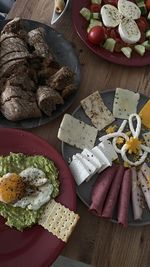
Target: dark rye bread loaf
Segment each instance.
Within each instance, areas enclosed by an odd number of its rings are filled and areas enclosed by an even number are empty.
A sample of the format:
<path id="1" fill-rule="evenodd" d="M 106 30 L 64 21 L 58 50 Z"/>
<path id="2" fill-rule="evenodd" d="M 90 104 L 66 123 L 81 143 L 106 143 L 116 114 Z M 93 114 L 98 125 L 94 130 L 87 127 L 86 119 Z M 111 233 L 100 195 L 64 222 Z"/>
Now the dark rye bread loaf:
<path id="1" fill-rule="evenodd" d="M 37 91 L 37 99 L 38 105 L 40 108 L 46 115 L 51 116 L 52 110 L 53 112 L 56 108 L 56 105 L 60 104 L 64 104 L 64 101 L 60 94 L 56 91 L 50 88 L 51 87 L 44 86 L 40 86 Z"/>

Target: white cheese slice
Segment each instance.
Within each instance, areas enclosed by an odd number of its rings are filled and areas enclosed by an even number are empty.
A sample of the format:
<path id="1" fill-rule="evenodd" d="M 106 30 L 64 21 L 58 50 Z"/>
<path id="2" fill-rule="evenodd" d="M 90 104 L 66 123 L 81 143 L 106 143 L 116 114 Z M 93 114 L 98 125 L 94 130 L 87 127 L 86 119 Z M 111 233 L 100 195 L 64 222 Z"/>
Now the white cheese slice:
<path id="1" fill-rule="evenodd" d="M 143 134 L 142 135 L 145 141 L 147 146 L 150 147 L 150 132 L 147 132 Z"/>
<path id="2" fill-rule="evenodd" d="M 83 164 L 88 171 L 90 175 L 86 181 L 90 181 L 89 180 L 97 171 L 97 167 L 90 161 L 85 157 L 79 153 L 77 153 L 74 157 L 73 155 L 73 159 L 78 158 Z"/>
<path id="3" fill-rule="evenodd" d="M 89 161 L 96 167 L 96 171 L 98 171 L 98 173 L 101 168 L 102 167 L 102 163 L 100 159 L 94 154 L 92 150 L 86 148 L 82 151 L 81 155 L 87 159 Z"/>
<path id="4" fill-rule="evenodd" d="M 124 16 L 122 17 L 130 18 L 134 20 L 139 19 L 141 15 L 141 11 L 139 7 L 134 3 L 126 0 L 119 0 L 118 3 L 118 8 L 119 12 Z"/>
<path id="5" fill-rule="evenodd" d="M 75 180 L 77 184 L 78 185 L 79 185 L 85 181 L 89 178 L 91 177 L 91 175 L 85 167 L 83 163 L 82 163 L 80 159 L 77 158 L 73 160 L 69 166 L 70 169 L 72 174 L 73 175 Z"/>
<path id="6" fill-rule="evenodd" d="M 104 5 L 103 5 L 101 9 L 101 14 L 103 23 L 106 27 L 110 27 L 112 28 L 118 26 L 121 21 L 122 17 L 122 16 L 119 12 L 117 8 L 112 5 L 108 4 Z"/>
<path id="7" fill-rule="evenodd" d="M 137 108 L 138 102 L 140 98 L 140 97 L 139 93 L 135 93 L 132 91 L 125 89 L 117 88 L 115 94 L 115 96 L 113 106 L 113 113 L 114 117 L 124 119 L 128 119 L 130 115 L 130 114 L 137 113 Z"/>
<path id="8" fill-rule="evenodd" d="M 87 97 L 81 101 L 81 105 L 84 110 L 86 114 L 90 119 L 93 125 L 99 130 L 101 130 L 106 126 L 112 123 L 115 119 L 111 112 L 110 111 L 105 105 L 98 91 L 95 92 Z"/>
<path id="9" fill-rule="evenodd" d="M 141 33 L 136 23 L 133 19 L 124 18 L 119 25 L 118 30 L 121 38 L 124 42 L 129 44 L 133 44 L 137 43 L 140 39 L 141 37 Z"/>
<path id="10" fill-rule="evenodd" d="M 65 114 L 61 123 L 60 127 L 58 131 L 58 135 L 57 135 L 60 140 L 66 143 L 81 149 L 83 149 L 86 147 L 91 148 L 94 146 L 97 134 L 97 132 L 98 132 L 96 128 L 89 125 L 80 120 L 79 120 L 68 114 Z"/>
<path id="11" fill-rule="evenodd" d="M 110 162 L 115 160 L 119 157 L 118 156 L 113 146 L 110 141 L 106 140 L 104 141 L 102 141 L 98 146 L 103 152 L 106 157 L 110 160 Z"/>
<path id="12" fill-rule="evenodd" d="M 112 161 L 107 158 L 103 152 L 100 147 L 96 146 L 92 149 L 93 154 L 99 159 L 102 165 L 99 171 L 98 171 L 99 173 L 105 169 L 106 168 L 112 165 Z"/>

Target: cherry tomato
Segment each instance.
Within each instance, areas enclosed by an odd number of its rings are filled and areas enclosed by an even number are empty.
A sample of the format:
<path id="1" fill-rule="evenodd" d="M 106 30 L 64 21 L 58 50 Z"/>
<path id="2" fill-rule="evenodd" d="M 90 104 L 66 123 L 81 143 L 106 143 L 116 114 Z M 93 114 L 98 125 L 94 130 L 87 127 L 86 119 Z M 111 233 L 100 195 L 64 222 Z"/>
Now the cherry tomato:
<path id="1" fill-rule="evenodd" d="M 103 0 L 103 4 L 110 4 L 116 6 L 117 6 L 118 2 L 118 0 Z"/>
<path id="2" fill-rule="evenodd" d="M 105 37 L 105 35 L 104 30 L 102 26 L 96 26 L 92 28 L 88 34 L 88 39 L 91 43 L 95 44 L 99 44 L 104 41 Z"/>
<path id="3" fill-rule="evenodd" d="M 91 4 L 90 9 L 91 12 L 95 13 L 99 13 L 100 11 L 101 5 L 97 4 Z"/>
<path id="4" fill-rule="evenodd" d="M 147 0 L 146 2 L 146 6 L 147 10 L 149 10 L 150 12 L 150 0 Z"/>
<path id="5" fill-rule="evenodd" d="M 149 25 L 146 19 L 146 18 L 141 16 L 136 22 L 141 32 L 145 32 L 149 27 Z"/>

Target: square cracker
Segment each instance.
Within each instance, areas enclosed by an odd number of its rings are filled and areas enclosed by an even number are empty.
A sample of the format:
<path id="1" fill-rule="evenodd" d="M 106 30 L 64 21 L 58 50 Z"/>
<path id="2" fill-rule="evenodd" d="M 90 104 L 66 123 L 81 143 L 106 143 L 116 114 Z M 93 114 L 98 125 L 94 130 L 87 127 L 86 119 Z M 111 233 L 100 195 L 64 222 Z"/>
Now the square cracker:
<path id="1" fill-rule="evenodd" d="M 67 241 L 75 227 L 79 219 L 79 215 L 74 213 L 75 212 L 71 211 L 67 208 L 54 200 L 51 200 L 46 206 L 46 207 L 38 223 L 40 225 L 45 229 L 46 229 L 50 232 L 55 235 L 60 239 L 65 242 L 67 242 Z"/>
<path id="2" fill-rule="evenodd" d="M 137 113 L 137 108 L 138 102 L 140 98 L 140 97 L 139 93 L 136 93 L 132 91 L 126 89 L 116 88 L 115 96 L 113 106 L 113 114 L 115 117 L 116 118 L 124 119 L 128 119 L 131 114 L 136 113 Z"/>
<path id="3" fill-rule="evenodd" d="M 86 114 L 90 119 L 93 125 L 99 130 L 101 130 L 106 126 L 112 123 L 115 119 L 113 115 L 110 111 L 105 105 L 98 91 L 95 92 L 84 99 L 80 102 L 82 107 L 84 110 Z"/>

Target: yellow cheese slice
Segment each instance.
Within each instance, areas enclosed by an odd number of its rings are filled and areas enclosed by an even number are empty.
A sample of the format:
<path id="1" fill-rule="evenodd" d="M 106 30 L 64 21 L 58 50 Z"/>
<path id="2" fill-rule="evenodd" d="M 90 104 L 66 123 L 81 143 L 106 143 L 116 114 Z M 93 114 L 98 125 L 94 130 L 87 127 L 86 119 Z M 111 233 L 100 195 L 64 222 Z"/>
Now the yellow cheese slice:
<path id="1" fill-rule="evenodd" d="M 142 122 L 143 125 L 149 129 L 150 129 L 150 100 L 148 101 L 146 101 L 148 102 L 144 105 L 139 114 L 141 118 Z"/>

